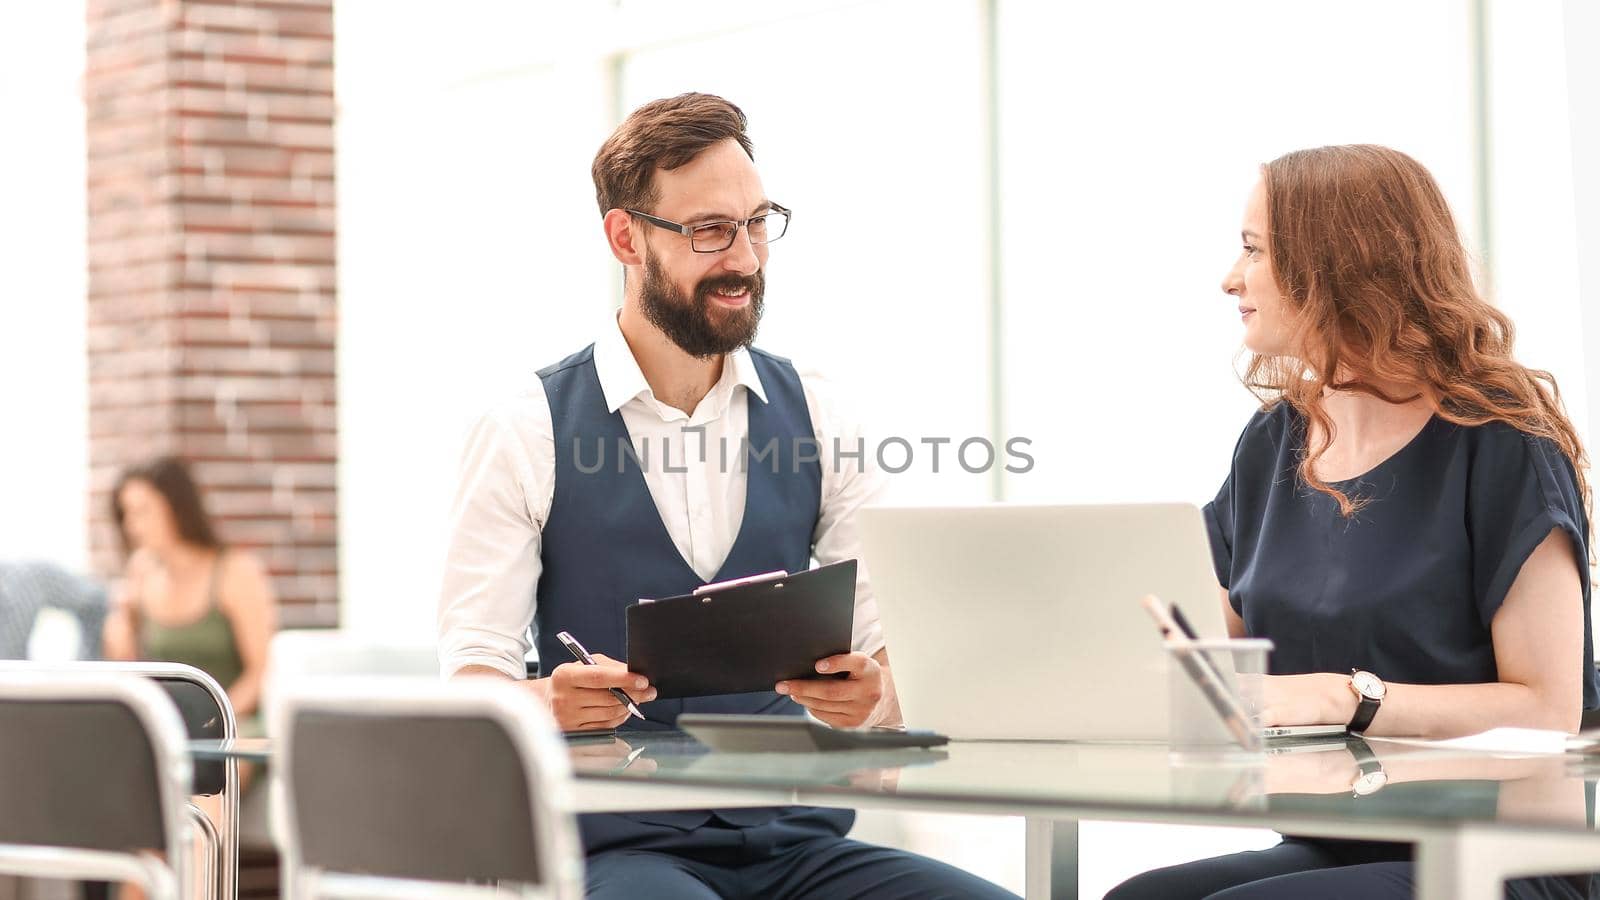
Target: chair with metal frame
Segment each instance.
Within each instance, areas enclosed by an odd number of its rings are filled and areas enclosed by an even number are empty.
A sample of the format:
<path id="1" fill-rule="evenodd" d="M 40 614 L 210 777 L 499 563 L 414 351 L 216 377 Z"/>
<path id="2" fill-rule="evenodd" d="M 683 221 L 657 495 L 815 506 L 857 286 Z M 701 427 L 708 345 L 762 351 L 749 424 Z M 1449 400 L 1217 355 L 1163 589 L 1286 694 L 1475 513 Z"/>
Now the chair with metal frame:
<path id="1" fill-rule="evenodd" d="M 183 814 L 192 768 L 183 726 L 173 702 L 158 687 L 144 680 L 107 673 L 51 671 L 22 672 L 9 667 L 0 680 L 0 872 L 33 877 L 92 879 L 138 883 L 151 898 L 186 898 L 190 822 Z"/>
<path id="2" fill-rule="evenodd" d="M 176 706 L 189 740 L 230 739 L 237 737 L 236 717 L 225 689 L 208 674 L 198 668 L 178 663 L 93 661 L 44 662 L 0 661 L 0 671 L 91 673 L 140 677 L 153 681 Z M 208 848 L 203 878 L 213 898 L 237 897 L 239 813 L 239 782 L 237 762 L 232 759 L 191 762 L 192 784 L 190 795 L 221 796 L 221 815 L 215 824 L 198 806 L 186 800 L 184 812 L 192 822 Z"/>
<path id="3" fill-rule="evenodd" d="M 576 833 L 567 751 L 549 714 L 516 685 L 488 680 L 448 683 L 419 679 L 302 678 L 280 685 L 268 708 L 277 747 L 271 779 L 274 835 L 283 855 L 283 896 L 486 897 L 512 891 L 529 896 L 576 900 L 583 896 L 583 859 Z"/>

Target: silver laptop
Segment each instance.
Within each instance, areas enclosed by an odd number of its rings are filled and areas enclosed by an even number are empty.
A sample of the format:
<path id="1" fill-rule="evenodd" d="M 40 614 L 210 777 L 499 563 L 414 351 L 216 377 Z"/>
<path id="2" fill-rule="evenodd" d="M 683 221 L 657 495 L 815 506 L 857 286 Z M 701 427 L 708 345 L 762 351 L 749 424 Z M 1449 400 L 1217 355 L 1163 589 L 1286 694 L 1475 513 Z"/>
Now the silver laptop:
<path id="1" fill-rule="evenodd" d="M 1160 636 L 1138 600 L 1150 593 L 1179 605 L 1202 638 L 1226 636 L 1220 597 L 1200 510 L 1189 504 L 1038 506 L 996 504 L 964 507 L 877 507 L 862 510 L 863 563 L 876 595 L 902 710 L 910 727 L 933 729 L 957 739 L 1109 740 L 1166 740 L 1168 733 L 1167 672 Z M 1295 737 L 1341 732 L 1337 726 L 1291 729 Z"/>

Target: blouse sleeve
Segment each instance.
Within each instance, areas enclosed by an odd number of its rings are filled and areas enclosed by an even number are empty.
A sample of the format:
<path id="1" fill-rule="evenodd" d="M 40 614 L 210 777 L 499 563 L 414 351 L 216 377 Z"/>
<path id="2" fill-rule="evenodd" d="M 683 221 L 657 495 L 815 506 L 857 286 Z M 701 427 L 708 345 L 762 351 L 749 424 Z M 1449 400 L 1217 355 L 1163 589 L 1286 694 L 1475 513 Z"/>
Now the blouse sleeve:
<path id="1" fill-rule="evenodd" d="M 1222 588 L 1231 590 L 1234 549 L 1238 535 L 1236 525 L 1236 475 L 1241 471 L 1252 472 L 1264 453 L 1269 459 L 1278 439 L 1276 435 L 1287 408 L 1281 404 L 1272 411 L 1263 410 L 1255 413 L 1242 431 L 1234 447 L 1230 462 L 1230 470 L 1215 498 L 1202 509 L 1217 578 Z M 1230 599 L 1236 609 L 1238 601 Z"/>
<path id="2" fill-rule="evenodd" d="M 1231 567 L 1234 539 L 1233 476 L 1230 472 L 1214 500 L 1204 506 L 1202 511 L 1208 535 L 1214 566 L 1218 580 L 1223 588 L 1230 588 Z"/>
<path id="3" fill-rule="evenodd" d="M 1474 452 L 1467 502 L 1468 527 L 1472 545 L 1474 593 L 1482 623 L 1488 628 L 1529 556 L 1553 530 L 1560 529 L 1572 537 L 1586 609 L 1589 597 L 1587 521 L 1573 468 L 1562 452 L 1548 439 L 1529 436 L 1510 427 L 1490 426 Z"/>

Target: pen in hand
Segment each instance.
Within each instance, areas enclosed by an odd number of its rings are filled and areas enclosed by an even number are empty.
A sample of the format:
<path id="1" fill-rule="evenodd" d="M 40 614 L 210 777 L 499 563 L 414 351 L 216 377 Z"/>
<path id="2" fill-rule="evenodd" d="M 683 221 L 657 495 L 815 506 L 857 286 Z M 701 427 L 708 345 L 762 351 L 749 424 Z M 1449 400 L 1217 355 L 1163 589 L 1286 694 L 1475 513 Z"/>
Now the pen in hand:
<path id="1" fill-rule="evenodd" d="M 584 647 L 566 631 L 561 631 L 556 635 L 558 639 L 577 661 L 586 666 L 594 666 L 598 664 Z M 630 714 L 644 720 L 644 716 L 624 690 L 614 687 L 609 689 L 612 694 L 626 706 Z"/>

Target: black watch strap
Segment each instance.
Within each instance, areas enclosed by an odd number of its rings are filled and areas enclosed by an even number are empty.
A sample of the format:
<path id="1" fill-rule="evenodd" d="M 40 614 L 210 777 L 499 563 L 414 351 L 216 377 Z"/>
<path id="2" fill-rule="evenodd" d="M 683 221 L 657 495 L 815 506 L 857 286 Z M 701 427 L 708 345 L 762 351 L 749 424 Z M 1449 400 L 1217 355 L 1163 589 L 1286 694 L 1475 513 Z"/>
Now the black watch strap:
<path id="1" fill-rule="evenodd" d="M 1346 745 L 1358 764 L 1358 774 L 1351 784 L 1352 795 L 1358 799 L 1375 794 L 1386 786 L 1388 779 L 1379 759 L 1363 739 L 1359 737 L 1351 737 Z"/>
<path id="2" fill-rule="evenodd" d="M 1367 774 L 1378 771 L 1382 771 L 1382 767 L 1376 755 L 1365 741 L 1358 737 L 1352 737 L 1347 742 L 1346 747 L 1355 759 L 1361 774 Z"/>
<path id="3" fill-rule="evenodd" d="M 1347 726 L 1348 731 L 1355 734 L 1361 734 L 1370 726 L 1380 707 L 1380 701 L 1374 700 L 1362 695 L 1358 694 L 1359 701 L 1357 710 Z"/>

